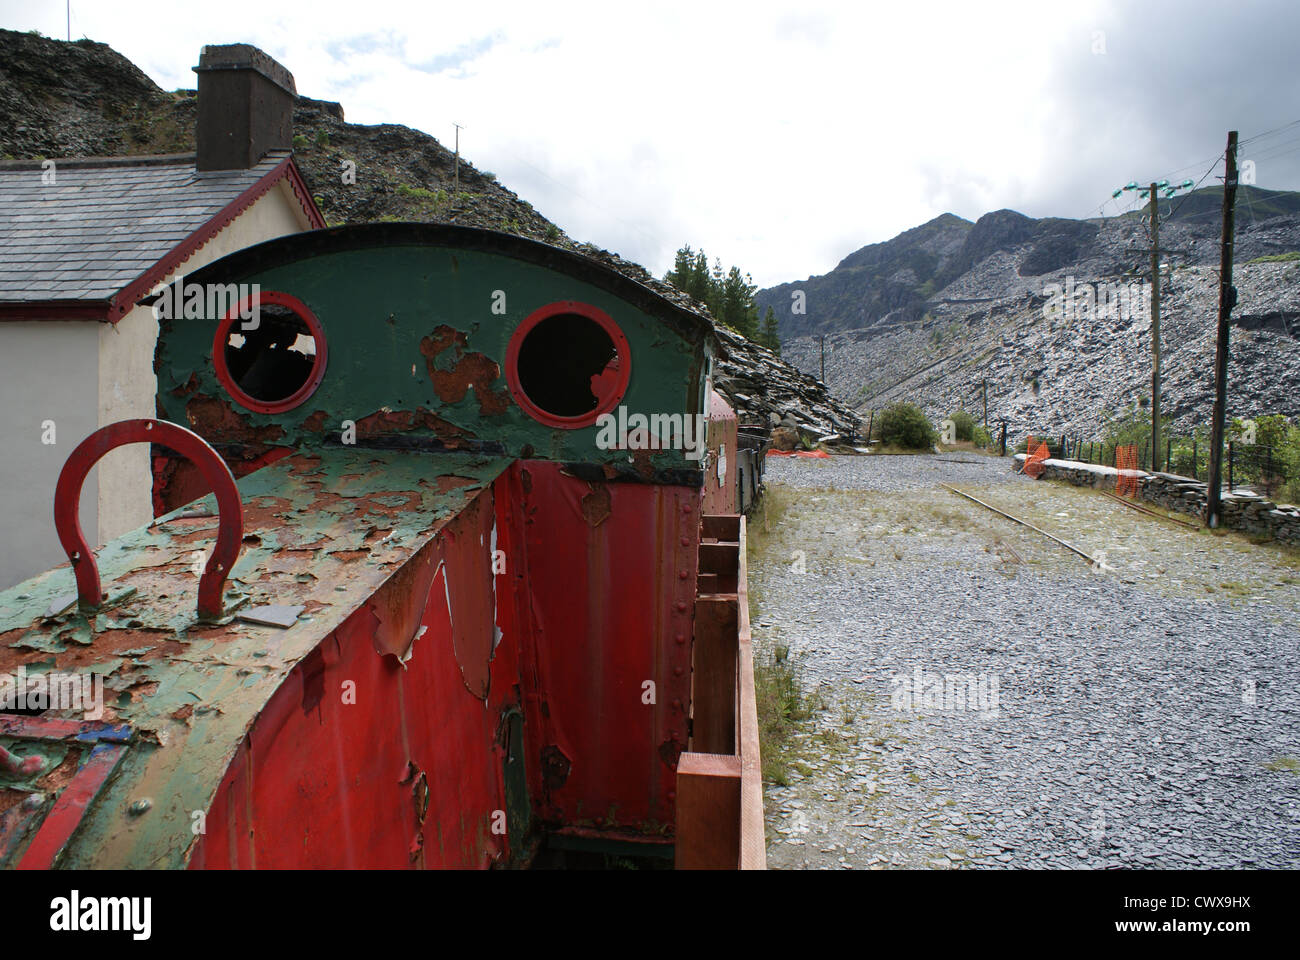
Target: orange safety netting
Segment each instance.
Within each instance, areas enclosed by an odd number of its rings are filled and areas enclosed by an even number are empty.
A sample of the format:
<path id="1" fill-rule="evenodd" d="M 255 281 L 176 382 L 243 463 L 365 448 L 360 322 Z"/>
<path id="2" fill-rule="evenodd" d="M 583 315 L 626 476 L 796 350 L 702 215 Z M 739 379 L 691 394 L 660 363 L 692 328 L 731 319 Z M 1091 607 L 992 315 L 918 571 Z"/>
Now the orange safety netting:
<path id="1" fill-rule="evenodd" d="M 766 455 L 783 457 L 792 456 L 805 458 L 824 459 L 830 458 L 829 454 L 822 450 L 785 452 L 776 450 L 769 450 Z"/>
<path id="2" fill-rule="evenodd" d="M 1115 461 L 1118 473 L 1116 487 L 1116 494 L 1123 496 L 1136 496 L 1138 488 L 1136 472 L 1138 468 L 1138 449 L 1137 444 L 1121 446 L 1116 448 Z"/>
<path id="3" fill-rule="evenodd" d="M 1050 454 L 1046 443 L 1041 441 L 1035 450 L 1034 445 L 1035 439 L 1032 435 L 1028 438 L 1026 449 L 1029 454 L 1022 468 L 1022 473 L 1037 480 L 1045 470 L 1044 461 L 1049 458 Z"/>

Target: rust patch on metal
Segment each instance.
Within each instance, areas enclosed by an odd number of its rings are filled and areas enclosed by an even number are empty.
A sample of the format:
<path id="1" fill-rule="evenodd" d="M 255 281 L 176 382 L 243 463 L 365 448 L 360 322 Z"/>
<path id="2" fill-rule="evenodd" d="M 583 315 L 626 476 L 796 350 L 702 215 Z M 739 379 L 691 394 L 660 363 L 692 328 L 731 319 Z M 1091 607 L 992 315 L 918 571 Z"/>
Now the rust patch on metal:
<path id="1" fill-rule="evenodd" d="M 424 828 L 430 797 L 427 775 L 412 761 L 408 761 L 403 777 L 399 780 L 399 784 L 411 783 L 415 817 L 415 832 L 409 846 L 409 855 L 411 863 L 418 863 L 423 867 Z"/>
<path id="2" fill-rule="evenodd" d="M 557 789 L 563 787 L 567 780 L 572 768 L 571 762 L 558 746 L 553 744 L 544 747 L 541 753 L 541 766 L 544 782 L 548 789 Z"/>
<path id="3" fill-rule="evenodd" d="M 590 492 L 581 498 L 581 512 L 588 525 L 594 528 L 604 522 L 611 515 L 611 498 L 608 488 L 603 484 L 589 484 Z"/>
<path id="4" fill-rule="evenodd" d="M 658 750 L 661 760 L 672 769 L 676 769 L 682 752 L 685 748 L 685 744 L 674 736 L 662 742 Z"/>
<path id="5" fill-rule="evenodd" d="M 643 479 L 647 481 L 652 481 L 655 473 L 651 458 L 652 454 L 650 450 L 646 449 L 641 449 L 633 453 L 634 468 L 636 473 Z"/>
<path id="6" fill-rule="evenodd" d="M 499 415 L 505 412 L 509 404 L 508 392 L 504 389 L 494 391 L 490 385 L 502 376 L 499 365 L 483 353 L 464 353 L 466 343 L 465 334 L 440 325 L 432 335 L 424 337 L 420 344 L 420 351 L 426 360 L 426 368 L 437 395 L 445 403 L 455 403 L 463 400 L 468 390 L 473 387 L 480 413 L 487 416 Z M 454 347 L 456 359 L 450 369 L 440 369 L 434 364 L 439 355 L 450 347 Z"/>
<path id="7" fill-rule="evenodd" d="M 361 439 L 379 436 L 387 433 L 408 431 L 414 429 L 428 430 L 441 439 L 448 441 L 455 441 L 473 435 L 437 415 L 423 407 L 417 407 L 416 411 L 379 411 L 356 421 L 357 438 Z"/>
<path id="8" fill-rule="evenodd" d="M 304 419 L 300 427 L 305 431 L 313 433 L 319 433 L 323 432 L 328 421 L 328 413 L 323 410 L 317 410 Z"/>
<path id="9" fill-rule="evenodd" d="M 349 550 L 329 551 L 329 555 L 345 562 L 350 562 L 360 560 L 368 556 L 370 552 L 369 549 L 360 549 L 356 550 Z"/>
<path id="10" fill-rule="evenodd" d="M 372 639 L 376 652 L 382 655 L 390 654 L 402 662 L 406 660 L 419 632 L 431 586 L 437 574 L 438 565 L 432 562 L 433 552 L 426 547 L 421 555 L 399 569 L 388 582 L 385 589 L 370 599 L 365 608 L 374 620 Z"/>
<path id="11" fill-rule="evenodd" d="M 178 708 L 170 714 L 170 718 L 180 721 L 188 721 L 193 714 L 195 705 L 187 703 Z"/>
<path id="12" fill-rule="evenodd" d="M 198 396 L 191 399 L 186 406 L 187 419 L 197 432 L 204 436 L 267 443 L 285 437 L 285 431 L 275 423 L 256 428 L 252 427 L 245 419 L 237 413 L 228 401 L 212 397 Z"/>
<path id="13" fill-rule="evenodd" d="M 190 376 L 186 382 L 172 389 L 170 392 L 173 396 L 180 397 L 184 397 L 195 393 L 199 387 L 199 382 L 197 374 L 192 372 Z"/>
<path id="14" fill-rule="evenodd" d="M 324 697 L 324 676 L 326 665 L 321 649 L 317 646 L 303 660 L 301 664 L 302 678 L 302 709 L 305 714 L 309 714 L 318 707 Z"/>

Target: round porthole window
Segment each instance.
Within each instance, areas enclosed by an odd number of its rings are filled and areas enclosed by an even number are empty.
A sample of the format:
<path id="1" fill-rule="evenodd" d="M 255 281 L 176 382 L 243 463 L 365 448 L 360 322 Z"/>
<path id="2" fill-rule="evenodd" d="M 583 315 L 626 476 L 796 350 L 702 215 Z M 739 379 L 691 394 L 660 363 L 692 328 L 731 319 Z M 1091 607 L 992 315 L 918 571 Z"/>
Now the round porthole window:
<path id="1" fill-rule="evenodd" d="M 630 357 L 627 338 L 607 313 L 591 305 L 573 301 L 555 302 L 533 312 L 520 324 L 509 342 L 506 360 L 507 380 L 516 402 L 534 419 L 551 426 L 574 429 L 592 425 L 600 415 L 615 409 L 625 394 L 630 378 Z"/>
<path id="2" fill-rule="evenodd" d="M 297 297 L 274 291 L 262 291 L 255 301 L 243 300 L 220 320 L 213 343 L 213 361 L 217 378 L 240 406 L 256 412 L 271 413 L 287 411 L 301 405 L 321 384 L 326 368 L 327 348 L 323 330 L 315 315 Z"/>

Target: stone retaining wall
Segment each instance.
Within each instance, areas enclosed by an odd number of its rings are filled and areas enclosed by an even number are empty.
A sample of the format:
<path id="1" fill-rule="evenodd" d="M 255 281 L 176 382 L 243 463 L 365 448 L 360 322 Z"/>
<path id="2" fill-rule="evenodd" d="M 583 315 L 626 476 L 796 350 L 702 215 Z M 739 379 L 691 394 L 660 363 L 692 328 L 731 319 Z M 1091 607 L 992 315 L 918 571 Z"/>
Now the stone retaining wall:
<path id="1" fill-rule="evenodd" d="M 1223 525 L 1227 528 L 1271 537 L 1286 544 L 1300 545 L 1300 506 L 1280 505 L 1252 493 L 1237 489 L 1235 493 L 1225 493 L 1222 499 Z M 1172 474 L 1134 470 L 1123 472 L 1138 479 L 1138 494 L 1140 498 L 1168 509 L 1200 518 L 1204 516 L 1207 486 L 1204 482 Z M 1069 460 L 1050 459 L 1043 461 L 1043 478 L 1114 491 L 1120 471 L 1112 467 Z M 1014 470 L 1019 468 L 1026 458 L 1024 454 L 1016 454 L 1013 459 Z"/>

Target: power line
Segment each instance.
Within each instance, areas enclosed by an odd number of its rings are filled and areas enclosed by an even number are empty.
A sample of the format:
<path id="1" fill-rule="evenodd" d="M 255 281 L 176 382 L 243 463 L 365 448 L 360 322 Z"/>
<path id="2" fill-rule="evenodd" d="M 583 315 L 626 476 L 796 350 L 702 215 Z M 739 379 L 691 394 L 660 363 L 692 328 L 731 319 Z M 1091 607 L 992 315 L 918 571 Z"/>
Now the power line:
<path id="1" fill-rule="evenodd" d="M 1238 143 L 1238 150 L 1241 145 L 1255 141 L 1275 134 L 1279 132 L 1300 124 L 1300 120 L 1296 120 L 1273 129 L 1240 141 Z"/>

